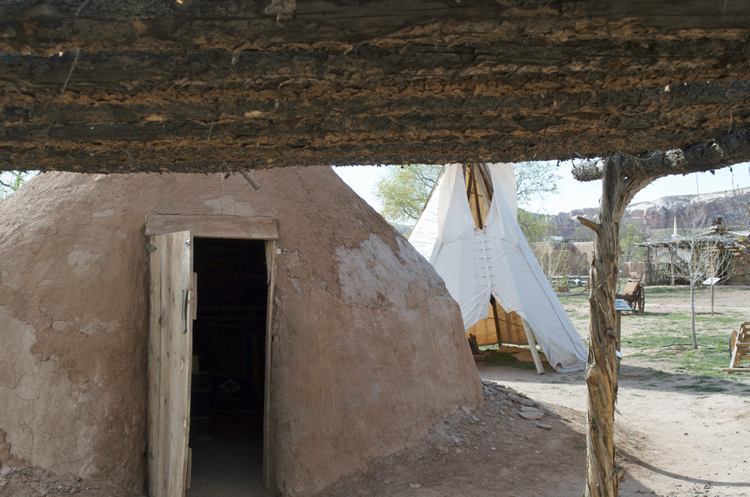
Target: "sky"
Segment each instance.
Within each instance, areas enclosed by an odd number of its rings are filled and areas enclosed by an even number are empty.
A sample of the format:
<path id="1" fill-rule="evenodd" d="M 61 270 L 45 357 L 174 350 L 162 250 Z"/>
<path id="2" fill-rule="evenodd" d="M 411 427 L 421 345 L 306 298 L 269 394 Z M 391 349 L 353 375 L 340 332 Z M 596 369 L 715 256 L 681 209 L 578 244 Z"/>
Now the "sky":
<path id="1" fill-rule="evenodd" d="M 735 188 L 750 187 L 750 163 L 741 163 L 734 166 L 716 170 L 714 176 L 710 172 L 685 175 L 670 176 L 657 180 L 636 195 L 632 203 L 654 200 L 665 196 L 720 192 Z M 558 171 L 560 179 L 558 183 L 559 195 L 549 196 L 546 200 L 533 203 L 525 207 L 528 211 L 551 214 L 589 207 L 598 207 L 601 194 L 601 180 L 585 183 L 578 182 L 573 177 L 571 171 L 571 163 L 567 161 L 559 164 Z M 386 167 L 368 166 L 346 166 L 342 167 L 334 167 L 335 172 L 361 197 L 379 211 L 379 205 L 372 193 L 375 184 L 386 171 Z"/>

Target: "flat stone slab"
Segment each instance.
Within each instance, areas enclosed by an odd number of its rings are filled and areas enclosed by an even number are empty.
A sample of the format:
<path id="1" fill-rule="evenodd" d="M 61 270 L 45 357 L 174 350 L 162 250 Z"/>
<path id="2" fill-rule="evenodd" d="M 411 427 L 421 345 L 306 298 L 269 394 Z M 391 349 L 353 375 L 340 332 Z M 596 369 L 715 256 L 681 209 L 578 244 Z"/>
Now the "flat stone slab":
<path id="1" fill-rule="evenodd" d="M 531 400 L 509 392 L 508 396 L 512 401 L 518 404 L 531 407 L 535 406 L 535 402 Z"/>
<path id="2" fill-rule="evenodd" d="M 537 409 L 528 407 L 524 407 L 517 413 L 523 418 L 529 420 L 538 420 L 544 417 L 545 414 L 541 411 Z"/>

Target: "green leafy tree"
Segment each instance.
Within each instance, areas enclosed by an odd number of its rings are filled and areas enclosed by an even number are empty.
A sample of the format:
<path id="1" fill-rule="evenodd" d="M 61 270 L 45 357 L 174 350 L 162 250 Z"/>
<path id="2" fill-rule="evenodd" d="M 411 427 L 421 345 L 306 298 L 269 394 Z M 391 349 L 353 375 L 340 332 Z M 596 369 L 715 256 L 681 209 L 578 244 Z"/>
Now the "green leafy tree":
<path id="1" fill-rule="evenodd" d="M 419 217 L 443 167 L 439 165 L 415 164 L 417 165 L 388 166 L 385 176 L 376 183 L 373 192 L 381 204 L 381 215 L 391 223 L 398 223 L 413 224 Z"/>
<path id="2" fill-rule="evenodd" d="M 558 193 L 557 184 L 560 178 L 557 172 L 557 167 L 555 163 L 551 162 L 523 162 L 514 164 L 514 173 L 516 181 L 516 187 L 517 199 L 519 207 L 527 206 L 531 201 L 542 200 L 550 196 Z"/>
<path id="3" fill-rule="evenodd" d="M 7 172 L 0 173 L 0 200 L 5 199 L 19 189 L 30 178 L 37 174 L 37 172 L 27 172 L 9 171 Z"/>
<path id="4" fill-rule="evenodd" d="M 443 166 L 419 164 L 417 165 L 389 166 L 385 176 L 375 184 L 373 193 L 381 204 L 381 213 L 385 219 L 392 223 L 402 223 L 413 224 L 419 218 Z M 538 200 L 557 193 L 557 185 L 558 177 L 555 164 L 551 162 L 527 162 L 514 164 L 519 207 L 523 207 L 533 200 Z M 530 243 L 542 239 L 547 233 L 549 225 L 544 216 L 533 214 L 519 208 L 518 219 Z"/>
<path id="5" fill-rule="evenodd" d="M 632 220 L 626 223 L 623 223 L 620 229 L 620 244 L 621 250 L 620 259 L 620 263 L 635 261 L 642 261 L 644 257 L 645 248 L 636 245 L 645 241 L 645 237 L 642 225 L 637 220 Z"/>
<path id="6" fill-rule="evenodd" d="M 518 208 L 518 223 L 545 275 L 553 286 L 567 286 L 567 276 L 570 272 L 572 264 L 571 254 L 567 243 L 549 236 L 555 228 L 554 224 L 549 216 L 529 212 Z"/>
<path id="7" fill-rule="evenodd" d="M 517 215 L 518 222 L 529 244 L 531 245 L 545 241 L 554 226 L 545 215 L 533 213 L 523 209 L 519 208 Z"/>

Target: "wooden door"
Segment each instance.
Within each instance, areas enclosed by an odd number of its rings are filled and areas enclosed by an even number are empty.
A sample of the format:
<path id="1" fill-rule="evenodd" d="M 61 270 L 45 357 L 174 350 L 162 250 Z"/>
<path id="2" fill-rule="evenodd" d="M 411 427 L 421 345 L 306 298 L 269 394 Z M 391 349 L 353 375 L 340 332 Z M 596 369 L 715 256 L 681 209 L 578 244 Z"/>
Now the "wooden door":
<path id="1" fill-rule="evenodd" d="M 148 360 L 149 373 L 148 424 L 148 448 L 147 455 L 148 489 L 150 497 L 183 497 L 186 486 L 188 453 L 190 389 L 192 352 L 192 321 L 195 310 L 192 250 L 192 237 L 189 231 L 150 236 L 150 320 Z"/>

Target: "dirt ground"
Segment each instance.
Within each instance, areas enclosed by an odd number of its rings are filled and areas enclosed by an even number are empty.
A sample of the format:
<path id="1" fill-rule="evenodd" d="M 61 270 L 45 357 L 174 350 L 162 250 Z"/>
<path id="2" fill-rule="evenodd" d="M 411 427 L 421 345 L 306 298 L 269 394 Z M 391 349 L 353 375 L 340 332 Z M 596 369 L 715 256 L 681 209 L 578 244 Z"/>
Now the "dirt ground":
<path id="1" fill-rule="evenodd" d="M 0 470 L 0 497 L 27 497 L 76 495 L 88 497 L 130 497 L 134 494 L 130 492 L 112 488 L 105 483 L 83 480 L 72 475 L 60 475 L 37 468 L 22 466 L 15 467 L 3 466 Z"/>
<path id="2" fill-rule="evenodd" d="M 484 403 L 475 410 L 460 409 L 432 428 L 428 436 L 414 446 L 371 463 L 367 471 L 341 480 L 316 497 L 384 496 L 453 497 L 513 496 L 518 497 L 576 497 L 582 494 L 585 468 L 585 388 L 583 372 L 537 375 L 535 370 L 508 366 L 492 367 L 479 364 L 478 368 L 484 384 Z M 691 388 L 697 378 L 673 363 L 654 360 L 624 346 L 616 420 L 617 462 L 625 468 L 626 480 L 620 485 L 620 496 L 654 495 L 667 497 L 750 497 L 750 376 L 737 375 L 711 384 L 722 386 L 712 391 Z M 0 497 L 77 494 L 92 497 L 118 497 L 123 494 L 85 482 L 40 472 L 32 468 L 0 469 Z M 750 291 L 746 288 L 724 289 L 716 302 L 717 316 L 750 317 Z M 650 295 L 647 288 L 646 317 L 688 312 L 685 294 Z M 563 298 L 565 305 L 582 337 L 586 335 L 588 304 L 585 295 Z M 656 321 L 623 314 L 622 339 L 653 327 Z M 705 313 L 706 298 L 702 295 L 698 310 Z M 528 350 L 517 355 L 518 359 L 530 361 Z"/>
<path id="3" fill-rule="evenodd" d="M 537 375 L 535 370 L 510 367 L 489 367 L 479 364 L 480 375 L 485 382 L 517 390 L 550 410 L 541 421 L 530 421 L 519 417 L 520 405 L 496 399 L 485 390 L 485 403 L 475 413 L 479 423 L 460 411 L 448 420 L 449 434 L 442 436 L 443 427 L 438 426 L 425 441 L 375 464 L 367 473 L 340 482 L 320 497 L 369 496 L 453 496 L 580 497 L 585 479 L 585 388 L 583 372 Z M 617 463 L 625 468 L 626 480 L 620 485 L 620 496 L 654 495 L 674 497 L 710 496 L 717 497 L 750 496 L 750 376 L 735 376 L 728 380 L 716 380 L 723 391 L 709 392 L 692 389 L 696 377 L 671 363 L 638 356 L 637 350 L 624 347 L 616 419 Z M 720 288 L 714 308 L 718 316 L 750 316 L 750 291 L 746 288 Z M 685 291 L 678 295 L 651 295 L 647 288 L 646 318 L 690 311 Z M 587 294 L 565 299 L 564 303 L 582 337 L 587 336 Z M 655 326 L 656 321 L 624 314 L 622 320 L 622 338 Z M 709 309 L 705 291 L 697 299 L 697 311 L 705 315 Z M 518 359 L 531 361 L 528 350 Z M 459 443 L 450 437 L 459 431 Z M 689 343 L 689 328 L 682 343 Z M 550 429 L 538 428 L 539 424 L 549 425 Z"/>

